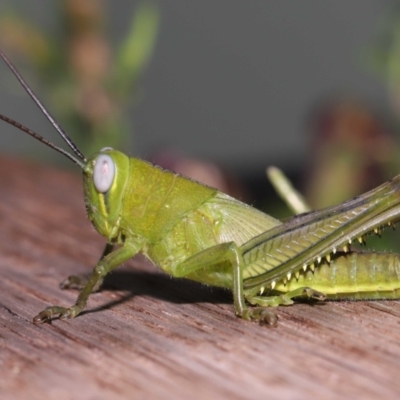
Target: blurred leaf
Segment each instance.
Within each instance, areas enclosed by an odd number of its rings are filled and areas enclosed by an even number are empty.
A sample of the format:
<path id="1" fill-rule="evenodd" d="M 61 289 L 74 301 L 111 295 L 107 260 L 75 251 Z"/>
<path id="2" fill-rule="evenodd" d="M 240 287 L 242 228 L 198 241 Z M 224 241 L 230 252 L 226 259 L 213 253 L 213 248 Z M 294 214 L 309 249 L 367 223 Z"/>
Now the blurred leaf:
<path id="1" fill-rule="evenodd" d="M 160 17 L 158 9 L 153 4 L 147 3 L 143 3 L 138 8 L 134 15 L 129 32 L 120 47 L 117 55 L 115 67 L 115 87 L 117 92 L 122 96 L 131 90 L 131 87 L 147 65 L 154 49 L 156 39 L 157 35 Z"/>

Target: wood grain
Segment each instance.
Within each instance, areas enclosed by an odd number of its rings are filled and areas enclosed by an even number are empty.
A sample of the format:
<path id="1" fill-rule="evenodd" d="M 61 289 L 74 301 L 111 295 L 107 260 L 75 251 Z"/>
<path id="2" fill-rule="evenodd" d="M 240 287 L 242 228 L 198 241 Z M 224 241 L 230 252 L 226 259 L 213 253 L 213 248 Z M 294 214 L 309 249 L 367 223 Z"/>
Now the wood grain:
<path id="1" fill-rule="evenodd" d="M 275 399 L 396 398 L 400 390 L 400 301 L 378 302 L 303 304 L 278 309 L 279 325 L 275 328 L 262 327 L 234 317 L 231 293 L 190 282 L 170 278 L 139 256 L 112 274 L 107 281 L 104 290 L 91 296 L 88 310 L 76 319 L 35 326 L 31 318 L 47 306 L 55 304 L 68 305 L 75 301 L 76 292 L 59 290 L 58 283 L 68 275 L 89 272 L 101 253 L 105 241 L 93 230 L 85 215 L 79 174 L 74 174 L 15 160 L 1 158 L 0 164 L 0 394 L 6 399 L 108 399 L 145 398 L 182 399 L 186 398 Z"/>

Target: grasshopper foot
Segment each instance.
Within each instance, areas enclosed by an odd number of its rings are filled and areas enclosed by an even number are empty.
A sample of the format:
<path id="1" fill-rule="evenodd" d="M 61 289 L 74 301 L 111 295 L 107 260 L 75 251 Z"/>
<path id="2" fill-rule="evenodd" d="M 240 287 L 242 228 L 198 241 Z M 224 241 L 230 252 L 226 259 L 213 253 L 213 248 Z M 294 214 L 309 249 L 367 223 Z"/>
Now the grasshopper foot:
<path id="1" fill-rule="evenodd" d="M 90 278 L 90 274 L 83 274 L 81 275 L 72 275 L 65 279 L 60 283 L 60 288 L 64 290 L 65 289 L 82 290 L 85 286 Z M 102 284 L 103 280 L 99 280 L 99 281 L 95 286 L 93 289 L 93 293 L 99 290 Z"/>
<path id="2" fill-rule="evenodd" d="M 73 289 L 80 290 L 84 287 L 88 280 L 88 276 L 82 275 L 72 275 L 62 281 L 59 285 L 61 289 Z"/>
<path id="3" fill-rule="evenodd" d="M 302 295 L 306 296 L 311 299 L 314 299 L 319 301 L 323 301 L 326 299 L 326 295 L 323 293 L 315 290 L 309 287 L 305 287 L 304 286 Z"/>
<path id="4" fill-rule="evenodd" d="M 278 319 L 277 315 L 273 312 L 265 308 L 261 307 L 256 307 L 252 308 L 248 308 L 244 310 L 240 317 L 246 320 L 259 321 L 260 325 L 276 326 L 277 324 Z"/>
<path id="5" fill-rule="evenodd" d="M 36 324 L 47 323 L 45 322 L 51 323 L 52 320 L 56 318 L 63 319 L 69 318 L 73 318 L 81 312 L 81 308 L 75 305 L 69 308 L 66 308 L 58 306 L 52 306 L 47 308 L 34 317 L 33 322 Z"/>

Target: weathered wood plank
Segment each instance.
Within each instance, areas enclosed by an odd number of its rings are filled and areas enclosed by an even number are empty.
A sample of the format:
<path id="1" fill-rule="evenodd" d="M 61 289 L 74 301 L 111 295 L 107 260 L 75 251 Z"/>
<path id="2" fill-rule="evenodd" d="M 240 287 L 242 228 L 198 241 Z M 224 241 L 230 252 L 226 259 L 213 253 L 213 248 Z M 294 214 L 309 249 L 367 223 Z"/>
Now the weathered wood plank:
<path id="1" fill-rule="evenodd" d="M 35 326 L 31 318 L 45 307 L 54 304 L 69 305 L 75 301 L 76 292 L 59 290 L 58 283 L 68 275 L 89 271 L 101 253 L 104 242 L 93 229 L 85 216 L 79 176 L 19 161 L 1 158 L 0 164 L 0 392 L 3 398 L 57 399 L 156 398 L 260 398 L 340 398 L 344 397 L 393 398 L 400 392 L 400 302 L 331 303 L 314 305 L 300 304 L 278 310 L 280 320 L 277 328 L 269 328 L 237 319 L 234 315 L 230 293 L 181 280 L 172 279 L 139 257 L 112 274 L 103 291 L 92 295 L 87 312 L 76 319 Z"/>

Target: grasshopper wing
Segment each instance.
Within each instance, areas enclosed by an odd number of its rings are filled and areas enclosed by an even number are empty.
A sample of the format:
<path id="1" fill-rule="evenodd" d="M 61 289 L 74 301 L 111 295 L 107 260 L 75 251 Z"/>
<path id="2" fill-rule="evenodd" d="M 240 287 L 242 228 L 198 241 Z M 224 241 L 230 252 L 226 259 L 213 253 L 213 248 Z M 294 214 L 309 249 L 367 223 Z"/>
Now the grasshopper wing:
<path id="1" fill-rule="evenodd" d="M 264 232 L 281 225 L 280 221 L 219 191 L 219 193 L 213 199 L 209 201 L 208 206 L 213 216 L 217 222 L 217 228 L 218 242 L 220 243 L 233 241 L 239 246 L 245 243 Z"/>

